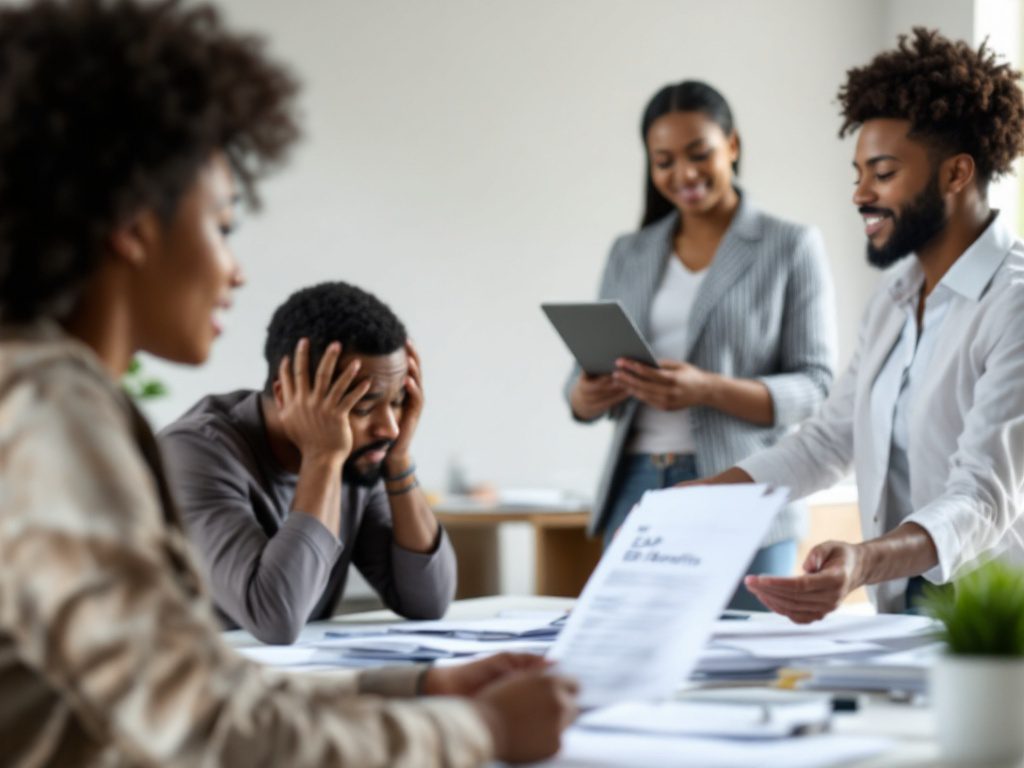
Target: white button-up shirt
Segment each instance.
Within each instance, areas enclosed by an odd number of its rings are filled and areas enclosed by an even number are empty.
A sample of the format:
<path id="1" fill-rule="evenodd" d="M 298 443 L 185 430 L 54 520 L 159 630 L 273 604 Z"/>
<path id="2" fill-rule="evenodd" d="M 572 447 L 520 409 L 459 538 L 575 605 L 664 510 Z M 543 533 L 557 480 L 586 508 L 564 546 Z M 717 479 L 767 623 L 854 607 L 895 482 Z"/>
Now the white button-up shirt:
<path id="1" fill-rule="evenodd" d="M 1024 528 L 1022 484 L 1024 480 L 1024 244 L 997 218 L 962 255 L 928 298 L 920 340 L 912 310 L 924 278 L 918 260 L 912 257 L 897 269 L 870 301 L 864 315 L 856 354 L 818 414 L 805 422 L 797 433 L 738 465 L 756 480 L 788 486 L 796 499 L 831 485 L 855 469 L 864 538 L 874 538 L 907 521 L 926 529 L 936 544 L 940 563 L 923 576 L 935 583 L 947 582 L 984 556 L 999 556 L 1024 561 Z M 908 498 L 899 500 L 899 489 L 889 485 L 891 515 L 886 513 L 886 491 L 890 473 L 890 447 L 905 448 Z M 895 580 L 869 590 L 881 611 L 903 610 L 906 580 Z"/>
<path id="2" fill-rule="evenodd" d="M 879 426 L 875 436 L 881 445 L 889 438 L 888 470 L 883 511 L 886 529 L 892 530 L 913 512 L 910 494 L 909 451 L 913 439 L 909 424 L 910 414 L 921 388 L 927 382 L 928 366 L 935 348 L 942 336 L 941 326 L 956 292 L 969 297 L 973 281 L 969 273 L 975 262 L 961 258 L 956 262 L 926 299 L 920 329 L 916 317 L 920 294 L 924 283 L 923 273 L 916 281 L 910 281 L 906 293 L 894 297 L 906 316 L 901 334 L 875 381 L 871 391 L 871 406 L 873 421 Z"/>

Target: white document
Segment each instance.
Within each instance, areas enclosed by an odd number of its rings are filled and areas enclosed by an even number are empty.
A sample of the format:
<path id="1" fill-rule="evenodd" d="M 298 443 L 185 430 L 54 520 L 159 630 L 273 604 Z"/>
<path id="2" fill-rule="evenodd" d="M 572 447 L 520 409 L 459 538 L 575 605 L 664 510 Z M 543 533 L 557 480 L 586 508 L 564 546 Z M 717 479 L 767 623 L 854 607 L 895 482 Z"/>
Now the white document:
<path id="1" fill-rule="evenodd" d="M 723 739 L 610 732 L 572 727 L 564 733 L 562 751 L 550 761 L 534 764 L 538 768 L 659 768 L 731 768 L 754 766 L 758 768 L 820 768 L 843 765 L 875 756 L 892 746 L 892 740 L 862 736 L 848 736 L 827 734 L 785 739 Z"/>
<path id="2" fill-rule="evenodd" d="M 542 617 L 504 617 L 456 621 L 452 620 L 418 621 L 409 621 L 390 627 L 389 632 L 393 634 L 427 634 L 484 641 L 493 640 L 497 641 L 533 638 L 553 639 L 561 630 L 568 615 L 564 612 L 556 612 L 553 616 L 550 612 Z"/>
<path id="3" fill-rule="evenodd" d="M 862 641 L 846 641 L 829 638 L 804 638 L 798 641 L 788 638 L 770 637 L 766 638 L 736 637 L 711 640 L 711 647 L 739 650 L 759 659 L 789 660 L 796 658 L 802 659 L 827 656 L 861 655 L 883 653 L 887 651 L 886 647 L 877 643 Z"/>
<path id="4" fill-rule="evenodd" d="M 807 625 L 796 625 L 786 618 L 775 614 L 754 614 L 747 620 L 716 621 L 710 642 L 701 655 L 696 672 L 707 675 L 744 675 L 755 670 L 765 670 L 785 665 L 800 665 L 821 662 L 825 659 L 862 661 L 903 648 L 918 647 L 931 643 L 937 624 L 927 617 L 888 614 L 865 616 L 839 613 L 827 616 L 823 620 Z"/>
<path id="5" fill-rule="evenodd" d="M 543 655 L 551 645 L 549 641 L 535 639 L 491 640 L 484 641 L 433 634 L 416 635 L 403 633 L 384 636 L 329 638 L 316 642 L 315 648 L 325 651 L 332 651 L 347 657 L 355 656 L 426 661 L 442 658 L 498 653 L 503 651 Z"/>
<path id="6" fill-rule="evenodd" d="M 800 625 L 783 616 L 776 614 L 758 614 L 745 621 L 730 620 L 716 621 L 713 630 L 713 636 L 716 640 L 724 637 L 785 638 L 797 643 L 803 638 L 828 638 L 846 641 L 854 640 L 871 642 L 934 633 L 938 626 L 934 620 L 923 616 L 894 614 L 860 615 L 833 613 L 818 621 L 808 624 Z"/>
<path id="7" fill-rule="evenodd" d="M 290 646 L 260 646 L 237 649 L 238 653 L 248 658 L 266 665 L 282 667 L 330 664 L 336 660 L 333 654 L 321 652 L 314 648 Z"/>
<path id="8" fill-rule="evenodd" d="M 370 666 L 379 666 L 383 663 L 378 660 L 355 658 L 346 658 L 337 653 L 303 646 L 256 646 L 235 649 L 242 655 L 264 665 L 296 672 L 325 672 L 336 671 L 342 668 L 358 668 Z M 403 663 L 400 659 L 393 663 Z"/>
<path id="9" fill-rule="evenodd" d="M 666 735 L 741 738 L 782 738 L 809 732 L 820 732 L 828 726 L 832 712 L 831 698 L 821 695 L 794 694 L 773 698 L 766 694 L 761 704 L 739 698 L 733 701 L 716 702 L 712 700 L 696 701 L 638 702 L 625 703 L 584 713 L 575 723 L 575 727 L 609 731 L 643 733 Z"/>
<path id="10" fill-rule="evenodd" d="M 910 650 L 887 654 L 853 662 L 833 659 L 806 667 L 806 671 L 812 674 L 811 678 L 802 682 L 801 687 L 811 690 L 822 689 L 834 690 L 841 689 L 899 692 L 909 694 L 926 692 L 929 670 L 947 650 L 944 643 L 936 642 Z"/>
<path id="11" fill-rule="evenodd" d="M 781 665 L 778 659 L 766 659 L 755 657 L 744 651 L 726 647 L 720 647 L 710 644 L 701 651 L 698 662 L 694 670 L 694 675 L 726 675 L 733 674 L 737 675 L 759 673 L 774 673 Z"/>
<path id="12" fill-rule="evenodd" d="M 633 700 L 650 700 L 668 697 L 692 670 L 716 619 L 732 595 L 774 517 L 788 497 L 784 490 L 767 491 L 763 485 L 750 484 L 727 486 L 699 486 L 648 492 L 629 516 L 601 560 L 549 655 L 558 662 L 558 671 L 576 678 L 581 684 L 580 704 L 585 708 Z"/>

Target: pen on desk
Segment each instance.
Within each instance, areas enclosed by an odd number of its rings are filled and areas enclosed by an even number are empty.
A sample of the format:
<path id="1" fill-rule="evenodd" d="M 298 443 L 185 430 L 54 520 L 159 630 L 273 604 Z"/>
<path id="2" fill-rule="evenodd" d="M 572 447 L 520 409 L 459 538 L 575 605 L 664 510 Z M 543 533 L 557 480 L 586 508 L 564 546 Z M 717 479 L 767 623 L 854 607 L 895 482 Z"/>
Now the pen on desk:
<path id="1" fill-rule="evenodd" d="M 731 610 L 727 609 L 720 614 L 719 619 L 722 620 L 746 620 L 750 618 L 750 614 L 746 612 Z"/>
<path id="2" fill-rule="evenodd" d="M 856 712 L 859 708 L 859 697 L 855 695 L 833 695 L 831 700 L 833 712 Z"/>

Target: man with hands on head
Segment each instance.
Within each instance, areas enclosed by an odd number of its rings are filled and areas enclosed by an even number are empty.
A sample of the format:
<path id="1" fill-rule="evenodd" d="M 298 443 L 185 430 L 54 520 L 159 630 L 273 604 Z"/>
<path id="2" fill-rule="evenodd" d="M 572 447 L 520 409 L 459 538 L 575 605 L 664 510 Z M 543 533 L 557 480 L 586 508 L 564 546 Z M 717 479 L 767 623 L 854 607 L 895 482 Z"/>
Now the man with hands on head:
<path id="1" fill-rule="evenodd" d="M 418 486 L 410 447 L 424 405 L 420 360 L 399 319 L 376 297 L 345 283 L 334 281 L 299 290 L 277 309 L 269 326 L 265 349 L 269 377 L 263 392 L 247 390 L 205 397 L 160 435 L 190 539 L 201 554 L 216 604 L 227 626 L 244 628 L 266 643 L 292 643 L 306 621 L 333 616 L 344 590 L 349 564 L 355 565 L 389 608 L 408 618 L 436 618 L 443 615 L 455 592 L 456 562 L 451 545 Z"/>
<path id="2" fill-rule="evenodd" d="M 869 262 L 881 268 L 897 264 L 867 306 L 855 356 L 818 415 L 805 422 L 797 433 L 713 478 L 711 482 L 762 482 L 789 487 L 797 498 L 833 484 L 855 468 L 864 541 L 856 544 L 828 540 L 812 549 L 798 577 L 748 576 L 745 584 L 766 606 L 799 622 L 815 621 L 836 608 L 850 591 L 865 585 L 880 611 L 897 612 L 911 608 L 925 581 L 944 585 L 989 557 L 1024 558 L 1024 519 L 1021 515 L 1024 457 L 1024 244 L 986 198 L 989 181 L 1008 172 L 1024 147 L 1024 108 L 1019 73 L 998 62 L 983 44 L 978 50 L 918 27 L 893 50 L 879 55 L 868 66 L 852 69 L 839 95 L 844 120 L 841 135 L 856 129 L 854 204 L 864 218 Z"/>

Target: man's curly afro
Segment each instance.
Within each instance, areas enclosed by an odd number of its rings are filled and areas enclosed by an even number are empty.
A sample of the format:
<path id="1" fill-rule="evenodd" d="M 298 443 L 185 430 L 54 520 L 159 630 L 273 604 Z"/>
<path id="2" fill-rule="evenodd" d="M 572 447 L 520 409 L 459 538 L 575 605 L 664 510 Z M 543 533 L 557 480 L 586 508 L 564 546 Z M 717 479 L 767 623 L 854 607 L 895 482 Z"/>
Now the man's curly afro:
<path id="1" fill-rule="evenodd" d="M 982 188 L 992 179 L 1010 171 L 1013 161 L 1024 149 L 1024 99 L 1019 85 L 1020 73 L 1005 63 L 997 63 L 996 57 L 984 43 L 975 50 L 962 41 L 951 41 L 933 30 L 915 26 L 912 36 L 901 35 L 897 49 L 878 54 L 867 66 L 850 69 L 838 95 L 843 119 L 840 136 L 845 136 L 869 120 L 877 118 L 905 119 L 911 123 L 910 134 L 929 143 L 942 154 L 966 152 L 973 157 Z"/>
<path id="2" fill-rule="evenodd" d="M 404 348 L 407 338 L 405 327 L 391 309 L 373 294 L 344 282 L 336 281 L 321 283 L 298 290 L 276 309 L 268 326 L 264 350 L 269 372 L 264 392 L 271 393 L 283 357 L 291 357 L 299 340 L 306 337 L 309 341 L 309 376 L 311 381 L 328 346 L 336 341 L 343 345 L 343 353 L 373 356 L 388 355 Z"/>

